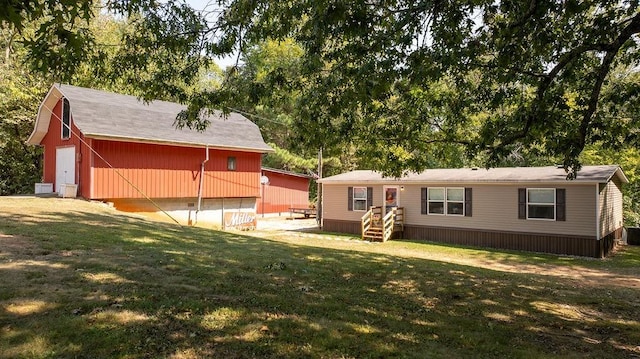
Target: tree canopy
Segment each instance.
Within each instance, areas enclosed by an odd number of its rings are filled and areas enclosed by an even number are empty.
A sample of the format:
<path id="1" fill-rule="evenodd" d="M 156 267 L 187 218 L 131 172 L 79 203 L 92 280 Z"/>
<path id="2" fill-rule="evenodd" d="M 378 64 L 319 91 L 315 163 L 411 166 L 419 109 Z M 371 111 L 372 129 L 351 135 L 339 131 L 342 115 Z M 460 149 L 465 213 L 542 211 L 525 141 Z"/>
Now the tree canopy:
<path id="1" fill-rule="evenodd" d="M 638 1 L 594 1 L 482 0 L 447 2 L 424 0 L 297 0 L 285 2 L 266 0 L 221 0 L 198 12 L 181 1 L 129 0 L 110 0 L 96 7 L 91 1 L 36 1 L 2 3 L 0 20 L 22 32 L 30 63 L 38 70 L 53 73 L 62 82 L 72 77 L 84 55 L 99 61 L 106 56 L 85 24 L 103 10 L 128 19 L 131 30 L 122 33 L 123 44 L 113 59 L 115 66 L 114 78 L 120 76 L 144 99 L 169 98 L 189 104 L 190 111 L 178 119 L 178 125 L 202 128 L 197 116 L 203 108 L 231 108 L 237 105 L 234 77 L 241 73 L 234 68 L 227 72 L 220 87 L 192 90 L 201 70 L 215 57 L 239 52 L 249 56 L 251 47 L 265 40 L 294 41 L 302 51 L 293 73 L 278 66 L 264 66 L 265 72 L 254 78 L 256 94 L 277 100 L 273 93 L 285 85 L 295 93 L 293 125 L 297 130 L 296 142 L 317 148 L 335 149 L 354 148 L 375 168 L 391 175 L 433 166 L 435 156 L 481 158 L 486 166 L 494 166 L 525 152 L 562 161 L 572 177 L 580 167 L 579 155 L 588 144 L 597 143 L 612 149 L 639 142 L 638 99 L 640 84 L 637 79 L 639 55 L 640 9 Z M 32 32 L 26 32 L 24 23 L 29 20 L 42 24 Z"/>
<path id="2" fill-rule="evenodd" d="M 559 157 L 572 176 L 580 168 L 579 155 L 587 144 L 601 141 L 612 148 L 638 141 L 638 113 L 636 107 L 640 83 L 634 79 L 638 63 L 638 34 L 640 30 L 640 9 L 637 1 L 467 1 L 455 2 L 390 0 L 386 1 L 302 1 L 290 3 L 263 1 L 234 1 L 220 23 L 244 30 L 248 39 L 291 36 L 305 49 L 301 73 L 308 86 L 302 89 L 303 115 L 297 121 L 308 137 L 306 141 L 320 145 L 347 138 L 373 158 L 382 158 L 376 165 L 388 173 L 397 175 L 408 169 L 418 170 L 428 166 L 434 143 L 460 144 L 472 157 L 483 153 L 486 165 L 494 165 L 521 148 L 533 149 L 543 155 Z M 253 15 L 238 22 L 241 13 Z M 241 40 L 231 31 L 227 37 Z"/>
<path id="3" fill-rule="evenodd" d="M 0 169 L 0 195 L 7 195 L 21 193 L 32 193 L 34 183 L 40 182 L 41 164 L 41 150 L 26 144 L 26 140 L 33 129 L 33 121 L 41 99 L 46 93 L 46 87 L 39 78 L 12 66 L 6 66 L 0 62 Z"/>
<path id="4" fill-rule="evenodd" d="M 0 41 L 5 51 L 1 64 L 0 161 L 6 169 L 0 179 L 0 194 L 29 192 L 39 175 L 39 150 L 24 146 L 38 102 L 52 80 L 136 95 L 146 100 L 161 99 L 186 103 L 190 109 L 177 119 L 176 125 L 200 128 L 207 125 L 198 121 L 201 111 L 215 108 L 244 113 L 259 125 L 277 152 L 265 157 L 266 165 L 303 172 L 314 171 L 316 150 L 321 147 L 329 158 L 324 169 L 333 174 L 358 167 L 380 170 L 389 175 L 435 167 L 488 166 L 521 166 L 563 163 L 572 177 L 582 164 L 619 163 L 632 181 L 625 189 L 625 208 L 628 223 L 640 222 L 638 179 L 640 92 L 639 55 L 640 9 L 638 1 L 465 1 L 446 4 L 438 1 L 294 0 L 286 3 L 263 0 L 212 1 L 203 9 L 196 10 L 179 0 L 159 1 L 149 0 L 69 1 L 30 0 L 0 2 Z M 242 61 L 222 72 L 211 60 L 232 54 Z"/>

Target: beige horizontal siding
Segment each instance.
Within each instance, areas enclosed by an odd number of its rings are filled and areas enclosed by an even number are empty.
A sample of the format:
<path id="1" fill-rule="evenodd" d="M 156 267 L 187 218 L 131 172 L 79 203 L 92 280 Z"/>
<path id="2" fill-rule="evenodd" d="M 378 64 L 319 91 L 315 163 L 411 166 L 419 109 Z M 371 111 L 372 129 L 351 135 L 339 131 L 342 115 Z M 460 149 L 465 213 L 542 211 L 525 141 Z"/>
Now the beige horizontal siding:
<path id="1" fill-rule="evenodd" d="M 451 187 L 473 187 L 472 208 L 473 217 L 433 215 L 421 215 L 421 188 L 425 185 L 404 185 L 404 190 L 399 192 L 399 205 L 405 208 L 405 223 L 410 225 L 473 229 L 495 231 L 513 231 L 518 232 L 595 237 L 597 231 L 596 216 L 596 194 L 595 185 L 569 185 L 561 187 L 566 189 L 566 221 L 526 220 L 518 219 L 518 188 L 555 188 L 539 184 L 500 185 L 499 184 L 457 184 Z M 331 185 L 325 184 L 323 196 L 323 218 L 327 219 L 359 221 L 364 212 L 348 212 L 347 207 L 347 189 L 350 185 Z M 383 193 L 383 185 L 375 185 L 374 190 L 374 205 L 382 205 Z M 429 187 L 447 187 L 446 183 L 430 184 Z"/>
<path id="2" fill-rule="evenodd" d="M 599 200 L 599 207 L 600 211 L 599 215 L 601 228 L 600 236 L 603 237 L 615 231 L 623 226 L 623 197 L 619 180 L 617 178 L 600 187 Z"/>
<path id="3" fill-rule="evenodd" d="M 348 211 L 348 187 L 368 187 L 365 186 L 333 185 L 323 185 L 323 204 L 322 208 L 323 218 L 344 220 L 345 221 L 360 221 L 362 216 L 367 212 L 365 211 Z M 378 186 L 369 186 L 374 188 L 373 197 L 374 205 L 381 205 L 382 201 L 382 185 Z"/>

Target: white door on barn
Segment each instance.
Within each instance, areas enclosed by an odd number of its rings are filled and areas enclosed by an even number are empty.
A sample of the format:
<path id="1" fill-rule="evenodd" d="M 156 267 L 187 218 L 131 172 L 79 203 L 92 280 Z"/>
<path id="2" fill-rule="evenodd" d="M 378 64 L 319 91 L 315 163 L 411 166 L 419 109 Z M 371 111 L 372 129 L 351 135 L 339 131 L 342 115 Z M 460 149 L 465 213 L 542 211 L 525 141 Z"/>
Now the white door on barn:
<path id="1" fill-rule="evenodd" d="M 63 184 L 75 184 L 75 147 L 65 147 L 61 148 L 56 148 L 56 173 L 55 188 L 57 193 L 60 193 L 62 183 Z"/>

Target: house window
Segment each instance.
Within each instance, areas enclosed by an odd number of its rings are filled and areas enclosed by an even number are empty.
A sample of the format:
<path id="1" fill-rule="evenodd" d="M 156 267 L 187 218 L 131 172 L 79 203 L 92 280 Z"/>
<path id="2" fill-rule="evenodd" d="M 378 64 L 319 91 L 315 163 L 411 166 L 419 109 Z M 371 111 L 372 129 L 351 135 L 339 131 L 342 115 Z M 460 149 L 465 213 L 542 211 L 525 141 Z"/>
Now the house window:
<path id="1" fill-rule="evenodd" d="M 367 209 L 367 187 L 353 187 L 353 210 L 356 211 L 366 211 Z"/>
<path id="2" fill-rule="evenodd" d="M 554 188 L 527 188 L 527 219 L 537 219 L 556 220 L 556 192 Z"/>
<path id="3" fill-rule="evenodd" d="M 369 207 L 373 202 L 373 187 L 347 187 L 348 207 L 348 211 L 367 211 Z"/>
<path id="4" fill-rule="evenodd" d="M 428 214 L 444 214 L 445 202 L 445 188 L 428 188 Z"/>
<path id="5" fill-rule="evenodd" d="M 62 117 L 62 121 L 61 138 L 64 139 L 69 139 L 71 134 L 71 124 L 70 107 L 69 102 L 65 97 L 63 100 Z"/>
<path id="6" fill-rule="evenodd" d="M 447 198 L 447 215 L 464 215 L 464 188 L 446 188 Z"/>
<path id="7" fill-rule="evenodd" d="M 227 160 L 227 169 L 230 171 L 235 171 L 236 169 L 236 157 L 229 156 Z"/>
<path id="8" fill-rule="evenodd" d="M 427 189 L 427 214 L 455 215 L 464 216 L 465 200 L 465 188 L 451 188 L 431 187 Z"/>

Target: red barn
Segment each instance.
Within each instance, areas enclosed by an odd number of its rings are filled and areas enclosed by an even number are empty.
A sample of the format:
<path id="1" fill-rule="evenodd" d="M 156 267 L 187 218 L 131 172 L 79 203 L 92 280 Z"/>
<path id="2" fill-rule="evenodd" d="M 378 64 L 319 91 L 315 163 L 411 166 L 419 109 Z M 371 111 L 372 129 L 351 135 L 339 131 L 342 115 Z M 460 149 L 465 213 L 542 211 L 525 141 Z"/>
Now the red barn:
<path id="1" fill-rule="evenodd" d="M 309 184 L 312 177 L 307 175 L 277 169 L 262 167 L 262 175 L 269 182 L 263 184 L 263 195 L 257 204 L 257 214 L 268 214 L 289 212 L 290 208 L 309 208 Z"/>
<path id="2" fill-rule="evenodd" d="M 261 155 L 272 150 L 264 141 L 258 127 L 243 116 L 232 112 L 227 118 L 216 112 L 206 118 L 211 124 L 204 133 L 189 129 L 179 130 L 173 126 L 176 117 L 185 107 L 175 103 L 156 101 L 146 104 L 131 96 L 72 86 L 55 84 L 50 90 L 40 107 L 33 132 L 28 140 L 28 144 L 44 146 L 44 160 L 43 183 L 52 184 L 53 191 L 61 195 L 70 188 L 86 199 L 113 202 L 117 209 L 146 212 L 166 211 L 182 223 L 206 222 L 223 225 L 225 216 L 238 212 L 255 213 L 256 199 L 260 197 Z"/>

